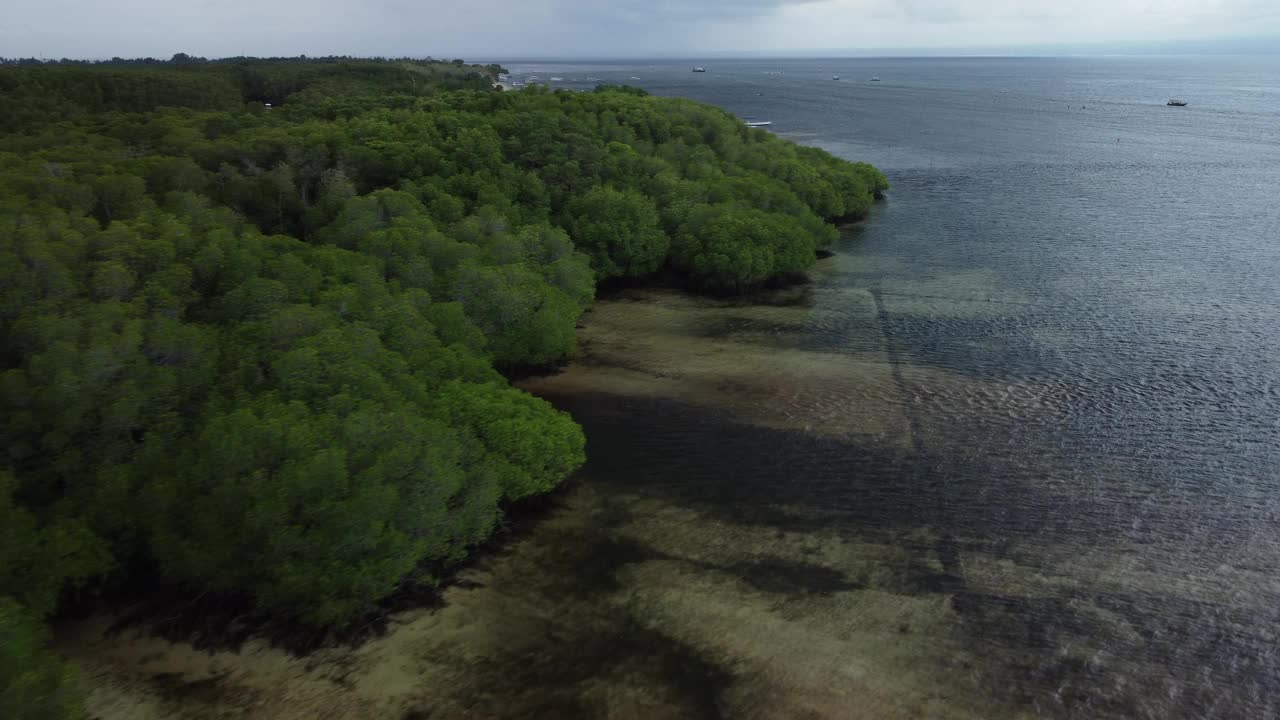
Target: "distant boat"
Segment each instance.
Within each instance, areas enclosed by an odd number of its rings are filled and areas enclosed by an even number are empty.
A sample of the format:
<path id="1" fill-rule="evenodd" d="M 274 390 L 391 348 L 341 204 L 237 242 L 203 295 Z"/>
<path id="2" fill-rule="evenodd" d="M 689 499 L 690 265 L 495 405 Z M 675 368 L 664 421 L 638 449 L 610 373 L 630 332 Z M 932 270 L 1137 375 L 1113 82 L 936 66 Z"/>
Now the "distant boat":
<path id="1" fill-rule="evenodd" d="M 878 76 L 873 76 L 870 80 L 870 81 L 875 82 L 880 82 L 881 80 L 882 79 Z"/>
<path id="2" fill-rule="evenodd" d="M 560 82 L 564 80 L 564 78 L 560 77 L 553 77 L 552 76 L 551 81 L 556 82 Z"/>
<path id="3" fill-rule="evenodd" d="M 836 81 L 840 80 L 840 76 L 838 75 L 833 75 L 832 78 L 832 80 L 836 80 Z"/>
<path id="4" fill-rule="evenodd" d="M 1168 106 L 1183 107 L 1187 106 L 1188 103 L 1184 100 L 1176 99 L 1170 99 L 1167 103 Z"/>
<path id="5" fill-rule="evenodd" d="M 630 79 L 633 80 L 640 80 L 641 78 L 637 76 L 631 76 Z"/>
<path id="6" fill-rule="evenodd" d="M 745 123 L 747 127 L 764 127 L 771 126 L 772 122 L 770 121 L 747 121 Z"/>
<path id="7" fill-rule="evenodd" d="M 699 66 L 695 66 L 692 68 L 692 72 L 697 73 L 705 73 L 706 71 L 705 67 Z"/>

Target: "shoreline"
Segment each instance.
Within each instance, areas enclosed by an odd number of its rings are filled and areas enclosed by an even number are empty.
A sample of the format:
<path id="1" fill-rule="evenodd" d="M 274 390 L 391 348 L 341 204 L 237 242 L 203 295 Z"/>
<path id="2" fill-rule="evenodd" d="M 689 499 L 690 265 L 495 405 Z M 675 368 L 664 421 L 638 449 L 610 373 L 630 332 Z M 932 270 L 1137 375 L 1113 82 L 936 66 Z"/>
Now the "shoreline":
<path id="1" fill-rule="evenodd" d="M 449 588 L 465 583 L 463 574 L 508 550 L 543 523 L 584 480 L 580 469 L 549 492 L 527 498 L 505 508 L 500 530 L 454 565 L 434 571 L 440 581 L 435 585 L 403 588 L 379 603 L 377 609 L 340 628 L 316 628 L 256 607 L 249 597 L 200 592 L 178 586 L 154 585 L 139 591 L 117 590 L 82 605 L 73 605 L 51 621 L 55 630 L 97 617 L 112 617 L 106 633 L 112 636 L 132 632 L 178 644 L 188 644 L 200 652 L 237 651 L 247 643 L 258 640 L 300 658 L 328 649 L 357 648 L 365 642 L 386 635 L 392 616 L 400 613 L 439 609 Z M 684 288 L 674 276 L 624 284 L 605 290 L 584 314 L 578 330 L 601 302 L 632 302 L 634 294 L 675 293 L 696 303 L 769 306 L 814 282 L 807 273 L 801 278 L 781 278 L 748 294 L 708 294 Z M 576 363 L 592 364 L 590 357 L 574 357 L 552 367 L 523 369 L 507 377 L 510 386 L 554 403 L 556 378 L 570 371 Z M 817 257 L 817 263 L 835 256 L 832 252 Z M 125 580 L 121 587 L 134 586 Z"/>
<path id="2" fill-rule="evenodd" d="M 93 712 L 103 720 L 232 717 L 290 720 L 317 717 L 642 717 L 660 720 L 700 717 L 840 717 L 855 705 L 884 718 L 931 716 L 948 720 L 1018 718 L 1012 707 L 972 699 L 964 679 L 947 673 L 931 658 L 940 648 L 981 668 L 980 658 L 947 635 L 946 568 L 909 559 L 903 534 L 865 522 L 861 512 L 841 521 L 799 486 L 779 496 L 782 468 L 748 468 L 754 449 L 803 443 L 804 455 L 839 452 L 857 437 L 887 448 L 857 451 L 886 459 L 910 445 L 906 418 L 894 418 L 895 399 L 875 400 L 891 379 L 882 362 L 771 343 L 751 328 L 784 327 L 813 313 L 815 284 L 750 298 L 718 299 L 666 288 L 633 289 L 599 301 L 583 324 L 581 356 L 563 372 L 518 383 L 576 416 L 589 434 L 588 466 L 552 496 L 552 507 L 533 515 L 526 534 L 508 537 L 495 552 L 462 569 L 439 607 L 396 613 L 382 632 L 355 646 L 326 646 L 300 658 L 255 638 L 236 651 L 206 651 L 128 630 L 108 638 L 93 620 L 63 630 L 60 647 L 85 668 Z M 827 403 L 812 405 L 808 417 L 791 416 L 795 397 L 838 399 L 857 412 L 836 423 Z M 719 461 L 699 479 L 683 477 L 701 446 Z M 837 262 L 821 262 L 817 288 L 829 288 Z M 870 302 L 858 304 L 868 320 L 875 316 Z"/>

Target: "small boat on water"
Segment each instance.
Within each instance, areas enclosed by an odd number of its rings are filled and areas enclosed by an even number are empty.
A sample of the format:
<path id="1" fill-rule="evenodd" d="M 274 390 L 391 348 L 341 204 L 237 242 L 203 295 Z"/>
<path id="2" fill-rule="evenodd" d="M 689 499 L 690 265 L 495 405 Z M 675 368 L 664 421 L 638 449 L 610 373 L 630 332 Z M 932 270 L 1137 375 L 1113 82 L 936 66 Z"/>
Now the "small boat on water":
<path id="1" fill-rule="evenodd" d="M 745 123 L 747 127 L 764 127 L 771 126 L 772 122 L 770 121 L 746 121 Z"/>
<path id="2" fill-rule="evenodd" d="M 840 76 L 838 75 L 833 75 L 831 79 L 836 81 L 840 80 Z"/>
<path id="3" fill-rule="evenodd" d="M 1167 106 L 1181 107 L 1185 107 L 1188 103 L 1184 100 L 1176 99 L 1171 99 L 1167 101 Z"/>
<path id="4" fill-rule="evenodd" d="M 564 78 L 560 77 L 550 77 L 551 81 L 556 82 L 560 82 L 564 80 Z"/>
<path id="5" fill-rule="evenodd" d="M 880 82 L 881 78 L 878 76 L 874 76 L 869 80 L 872 82 Z"/>
<path id="6" fill-rule="evenodd" d="M 705 73 L 706 71 L 705 67 L 699 66 L 695 66 L 692 68 L 692 72 L 697 73 Z"/>

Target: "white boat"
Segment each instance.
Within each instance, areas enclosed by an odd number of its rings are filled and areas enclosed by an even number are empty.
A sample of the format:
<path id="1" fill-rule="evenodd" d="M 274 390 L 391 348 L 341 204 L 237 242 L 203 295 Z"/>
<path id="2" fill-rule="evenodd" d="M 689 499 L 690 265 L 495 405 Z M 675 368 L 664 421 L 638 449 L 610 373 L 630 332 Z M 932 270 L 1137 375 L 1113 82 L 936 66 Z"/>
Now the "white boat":
<path id="1" fill-rule="evenodd" d="M 831 79 L 836 81 L 840 80 L 840 76 L 838 75 L 833 75 Z"/>
<path id="2" fill-rule="evenodd" d="M 695 66 L 692 68 L 692 72 L 697 73 L 705 73 L 706 71 L 705 67 L 699 66 Z"/>
<path id="3" fill-rule="evenodd" d="M 872 82 L 880 82 L 881 78 L 878 76 L 874 76 L 869 80 Z"/>
<path id="4" fill-rule="evenodd" d="M 747 127 L 764 127 L 771 126 L 772 122 L 770 121 L 746 121 L 745 123 Z"/>
<path id="5" fill-rule="evenodd" d="M 560 77 L 553 77 L 552 76 L 551 81 L 556 82 L 560 82 L 564 80 L 564 78 Z"/>
<path id="6" fill-rule="evenodd" d="M 640 80 L 641 78 L 637 76 L 631 76 L 630 79 L 633 80 Z"/>

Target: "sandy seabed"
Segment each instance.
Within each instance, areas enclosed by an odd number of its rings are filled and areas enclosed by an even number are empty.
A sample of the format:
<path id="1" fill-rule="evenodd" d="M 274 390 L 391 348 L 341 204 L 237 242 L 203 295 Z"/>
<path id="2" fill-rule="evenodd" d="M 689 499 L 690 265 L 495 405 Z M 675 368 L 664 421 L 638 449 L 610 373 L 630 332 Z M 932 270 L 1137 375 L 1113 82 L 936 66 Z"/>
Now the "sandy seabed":
<path id="1" fill-rule="evenodd" d="M 587 430 L 591 463 L 532 530 L 465 571 L 439 607 L 398 613 L 386 633 L 354 647 L 334 647 L 297 657 L 257 639 L 236 650 L 205 652 L 157 638 L 144 625 L 109 633 L 114 618 L 103 615 L 59 628 L 59 647 L 81 667 L 92 716 L 106 720 L 178 718 L 618 718 L 1005 718 L 1075 716 L 1087 705 L 1103 716 L 1159 717 L 1159 709 L 1122 680 L 1144 674 L 1122 650 L 1146 644 L 1141 619 L 1073 590 L 1086 582 L 1115 594 L 1144 595 L 1169 582 L 1156 563 L 1160 548 L 1100 553 L 1022 535 L 995 541 L 980 528 L 971 536 L 939 522 L 925 499 L 895 500 L 905 492 L 852 487 L 863 465 L 827 467 L 843 453 L 891 464 L 914 451 L 947 452 L 953 425 L 993 410 L 1017 418 L 1048 420 L 1069 411 L 1071 388 L 1023 382 L 996 383 L 905 361 L 880 332 L 886 304 L 917 313 L 933 288 L 901 295 L 801 286 L 752 303 L 709 300 L 666 290 L 632 291 L 597 304 L 585 321 L 579 358 L 564 373 L 525 381 L 522 386 L 573 412 Z M 813 292 L 843 292 L 837 313 L 814 310 Z M 936 312 L 975 314 L 991 308 L 983 303 L 935 303 Z M 1239 583 L 1278 592 L 1274 584 L 1241 569 Z M 1222 588 L 1185 586 L 1180 592 L 1210 601 Z M 779 467 L 760 467 L 778 446 Z M 787 467 L 797 457 L 819 464 Z"/>

